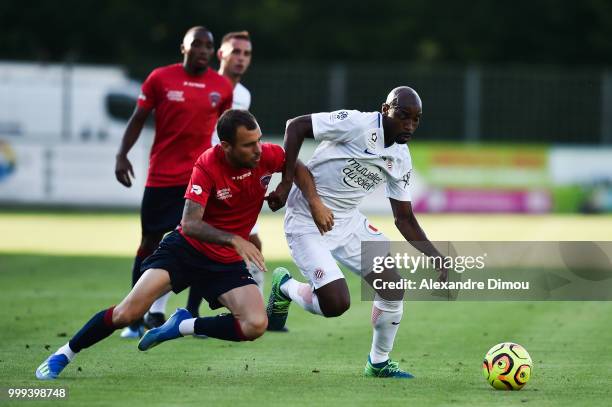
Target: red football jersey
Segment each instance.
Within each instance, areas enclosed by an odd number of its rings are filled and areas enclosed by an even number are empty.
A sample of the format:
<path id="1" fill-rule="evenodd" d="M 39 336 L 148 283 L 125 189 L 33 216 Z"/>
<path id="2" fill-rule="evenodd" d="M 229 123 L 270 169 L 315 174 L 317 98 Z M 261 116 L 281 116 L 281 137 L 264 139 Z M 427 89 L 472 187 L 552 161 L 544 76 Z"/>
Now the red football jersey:
<path id="1" fill-rule="evenodd" d="M 190 182 L 184 197 L 202 205 L 205 209 L 203 220 L 207 223 L 223 231 L 238 235 L 247 240 L 250 232 L 256 221 L 262 207 L 268 184 L 273 173 L 282 171 L 285 158 L 284 150 L 278 145 L 267 143 L 262 143 L 262 153 L 258 166 L 252 169 L 246 168 L 235 168 L 228 163 L 221 145 L 217 145 L 202 154 L 198 159 L 193 169 Z M 236 262 L 243 260 L 232 247 L 202 242 L 185 235 L 179 225 L 179 231 L 191 245 L 211 259 L 224 263 Z"/>
<path id="2" fill-rule="evenodd" d="M 190 76 L 180 63 L 154 69 L 144 83 L 138 101 L 139 106 L 146 109 L 155 109 L 155 136 L 150 155 L 149 171 L 146 186 L 161 187 L 183 185 L 187 185 L 194 164 L 199 155 L 211 147 L 211 137 L 219 116 L 232 106 L 233 87 L 228 79 L 209 68 L 200 76 Z"/>

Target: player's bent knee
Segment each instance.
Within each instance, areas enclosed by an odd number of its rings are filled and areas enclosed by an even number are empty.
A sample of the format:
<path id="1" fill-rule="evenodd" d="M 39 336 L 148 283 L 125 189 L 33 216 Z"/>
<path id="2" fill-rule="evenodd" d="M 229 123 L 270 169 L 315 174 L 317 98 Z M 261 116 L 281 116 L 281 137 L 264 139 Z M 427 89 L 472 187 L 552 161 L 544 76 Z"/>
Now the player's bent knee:
<path id="1" fill-rule="evenodd" d="M 251 316 L 241 325 L 245 338 L 249 340 L 253 340 L 263 335 L 266 331 L 268 324 L 268 320 L 266 314 Z"/>
<path id="2" fill-rule="evenodd" d="M 112 320 L 114 327 L 119 328 L 127 326 L 131 324 L 136 321 L 144 315 L 137 310 L 130 307 L 122 306 L 117 306 L 113 311 Z"/>
<path id="3" fill-rule="evenodd" d="M 324 304 L 320 304 L 321 310 L 325 317 L 336 317 L 340 316 L 346 312 L 350 307 L 350 300 L 344 299 L 339 299 L 330 303 Z"/>

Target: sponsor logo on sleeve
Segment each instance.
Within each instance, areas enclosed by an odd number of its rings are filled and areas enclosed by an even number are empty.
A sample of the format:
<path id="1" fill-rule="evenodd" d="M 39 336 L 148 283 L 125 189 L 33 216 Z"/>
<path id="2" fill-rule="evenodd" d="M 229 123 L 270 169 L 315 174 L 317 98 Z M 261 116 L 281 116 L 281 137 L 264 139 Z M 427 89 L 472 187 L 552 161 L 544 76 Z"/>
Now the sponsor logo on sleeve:
<path id="1" fill-rule="evenodd" d="M 198 185 L 194 184 L 193 184 L 191 189 L 191 193 L 193 193 L 197 195 L 201 195 L 202 191 L 202 187 Z"/>
<path id="2" fill-rule="evenodd" d="M 335 118 L 338 120 L 345 120 L 348 116 L 349 115 L 347 111 L 346 111 L 343 110 L 336 113 Z"/>

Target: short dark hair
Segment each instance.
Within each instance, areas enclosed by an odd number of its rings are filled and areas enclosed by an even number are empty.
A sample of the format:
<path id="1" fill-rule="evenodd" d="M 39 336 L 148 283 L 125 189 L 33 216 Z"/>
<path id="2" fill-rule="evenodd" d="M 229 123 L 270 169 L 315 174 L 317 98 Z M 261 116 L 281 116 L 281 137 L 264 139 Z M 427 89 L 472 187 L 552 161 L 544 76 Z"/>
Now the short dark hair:
<path id="1" fill-rule="evenodd" d="M 235 143 L 237 128 L 243 126 L 248 130 L 253 130 L 257 128 L 258 124 L 254 116 L 248 110 L 235 109 L 231 109 L 225 111 L 220 117 L 217 123 L 217 131 L 220 141 L 226 141 L 232 145 Z"/>
<path id="2" fill-rule="evenodd" d="M 222 39 L 221 44 L 223 44 L 231 40 L 232 39 L 240 39 L 244 40 L 251 41 L 249 32 L 245 30 L 241 31 L 230 32 L 224 35 Z"/>

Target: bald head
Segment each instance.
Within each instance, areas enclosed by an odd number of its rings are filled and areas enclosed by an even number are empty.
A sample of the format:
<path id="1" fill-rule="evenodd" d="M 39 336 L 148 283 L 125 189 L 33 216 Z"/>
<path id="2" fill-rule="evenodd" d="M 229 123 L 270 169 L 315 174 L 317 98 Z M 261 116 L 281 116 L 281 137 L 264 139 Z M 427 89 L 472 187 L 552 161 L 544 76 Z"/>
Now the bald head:
<path id="1" fill-rule="evenodd" d="M 405 86 L 401 86 L 393 89 L 388 95 L 386 99 L 385 103 L 392 107 L 401 109 L 410 106 L 417 106 L 422 108 L 422 103 L 420 98 L 417 92 L 413 89 L 409 87 Z"/>
<path id="2" fill-rule="evenodd" d="M 404 144 L 410 141 L 419 124 L 422 113 L 422 103 L 420 97 L 414 89 L 406 86 L 400 86 L 392 90 L 388 95 L 385 102 L 382 106 L 383 124 L 385 135 L 385 145 L 388 146 L 394 143 L 400 144 Z"/>
<path id="3" fill-rule="evenodd" d="M 205 36 L 209 36 L 212 42 L 212 35 L 208 29 L 206 27 L 202 26 L 195 26 L 191 28 L 185 33 L 185 34 L 183 38 L 183 46 L 187 46 L 192 43 L 195 37 L 203 35 Z"/>
<path id="4" fill-rule="evenodd" d="M 214 42 L 212 35 L 208 29 L 202 26 L 196 26 L 191 28 L 186 32 L 180 47 L 182 53 L 184 57 L 183 66 L 188 73 L 194 75 L 198 75 L 202 73 L 208 68 L 208 64 L 214 53 Z"/>

